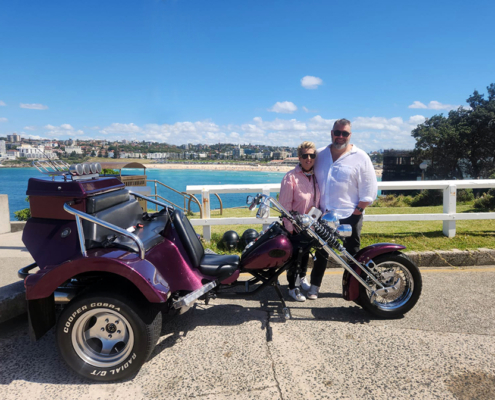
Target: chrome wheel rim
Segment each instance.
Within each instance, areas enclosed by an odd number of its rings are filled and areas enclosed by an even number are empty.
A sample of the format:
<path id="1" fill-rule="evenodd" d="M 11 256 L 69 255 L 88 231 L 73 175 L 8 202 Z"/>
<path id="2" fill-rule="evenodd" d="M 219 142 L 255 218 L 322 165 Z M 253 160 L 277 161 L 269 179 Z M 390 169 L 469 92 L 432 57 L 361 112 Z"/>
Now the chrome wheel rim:
<path id="1" fill-rule="evenodd" d="M 86 313 L 75 322 L 71 337 L 73 347 L 78 356 L 87 363 L 96 367 L 112 367 L 122 362 L 131 354 L 134 344 L 134 335 L 133 330 L 129 322 L 120 313 L 104 308 L 97 308 Z"/>
<path id="2" fill-rule="evenodd" d="M 375 269 L 378 273 L 377 275 L 378 279 L 386 287 L 390 287 L 396 285 L 399 281 L 399 286 L 396 292 L 387 294 L 382 296 L 376 296 L 372 304 L 376 306 L 379 309 L 385 311 L 393 311 L 403 306 L 409 301 L 413 294 L 414 288 L 414 280 L 410 271 L 403 264 L 393 261 L 387 261 L 382 263 L 376 264 Z M 368 278 L 367 283 L 375 290 L 381 288 Z M 367 291 L 368 297 L 371 298 L 373 292 Z"/>

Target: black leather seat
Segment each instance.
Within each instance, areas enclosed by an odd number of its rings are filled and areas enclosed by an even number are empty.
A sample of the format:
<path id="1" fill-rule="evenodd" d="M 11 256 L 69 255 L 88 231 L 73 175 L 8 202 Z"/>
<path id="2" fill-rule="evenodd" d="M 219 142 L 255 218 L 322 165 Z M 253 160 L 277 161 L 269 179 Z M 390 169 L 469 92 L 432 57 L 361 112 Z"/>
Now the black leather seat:
<path id="1" fill-rule="evenodd" d="M 175 209 L 171 215 L 174 228 L 175 228 L 191 262 L 192 266 L 199 269 L 199 271 L 205 275 L 216 277 L 220 280 L 228 278 L 238 270 L 240 258 L 236 255 L 227 255 L 205 254 L 204 249 L 193 227 L 188 219 L 181 210 Z"/>
<path id="2" fill-rule="evenodd" d="M 146 251 L 147 251 L 157 244 L 162 242 L 164 238 L 161 234 L 168 220 L 168 214 L 164 213 L 150 220 L 143 220 L 143 211 L 137 200 L 129 194 L 127 190 L 124 189 L 92 197 L 87 200 L 86 211 L 93 216 L 124 229 L 131 227 L 136 227 L 134 233 L 142 242 Z M 138 253 L 138 247 L 136 243 L 128 237 L 106 228 L 95 224 L 89 221 L 83 220 L 83 228 L 86 241 L 86 247 L 89 249 L 99 247 L 119 247 L 133 251 Z M 137 226 L 142 224 L 142 229 Z"/>

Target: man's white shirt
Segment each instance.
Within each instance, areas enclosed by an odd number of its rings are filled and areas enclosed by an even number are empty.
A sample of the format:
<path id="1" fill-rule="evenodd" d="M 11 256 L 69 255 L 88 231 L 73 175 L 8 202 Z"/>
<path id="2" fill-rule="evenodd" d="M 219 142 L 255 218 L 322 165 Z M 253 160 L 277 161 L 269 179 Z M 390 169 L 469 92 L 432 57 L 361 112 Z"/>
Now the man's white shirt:
<path id="1" fill-rule="evenodd" d="M 358 149 L 356 145 L 352 145 L 351 151 L 346 153 L 341 156 L 333 163 L 330 145 L 317 150 L 317 155 L 314 168 L 321 195 L 320 204 L 320 209 L 324 212 L 330 210 L 335 210 L 340 215 L 341 219 L 349 217 L 354 211 L 360 201 L 372 203 L 375 199 L 377 195 L 377 181 L 375 172 L 370 158 L 363 150 Z"/>

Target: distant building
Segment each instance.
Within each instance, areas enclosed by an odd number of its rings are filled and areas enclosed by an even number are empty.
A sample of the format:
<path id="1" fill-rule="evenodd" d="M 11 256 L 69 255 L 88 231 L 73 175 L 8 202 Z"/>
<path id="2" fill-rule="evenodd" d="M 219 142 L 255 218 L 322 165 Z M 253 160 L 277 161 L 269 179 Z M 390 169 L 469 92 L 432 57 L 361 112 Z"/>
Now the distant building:
<path id="1" fill-rule="evenodd" d="M 7 135 L 7 140 L 12 143 L 13 142 L 21 142 L 21 136 L 15 133 L 11 135 Z"/>
<path id="2" fill-rule="evenodd" d="M 280 150 L 273 153 L 273 158 L 276 160 L 282 160 L 290 156 L 292 154 L 288 152 L 283 150 Z"/>
<path id="3" fill-rule="evenodd" d="M 65 150 L 66 154 L 70 155 L 71 154 L 74 152 L 77 154 L 83 154 L 83 150 L 82 150 L 81 146 L 69 146 L 71 145 L 67 146 L 66 145 Z"/>
<path id="4" fill-rule="evenodd" d="M 6 144 L 5 140 L 0 140 L 0 157 L 5 156 L 6 154 Z"/>
<path id="5" fill-rule="evenodd" d="M 383 164 L 382 181 L 417 181 L 419 176 L 421 176 L 421 172 L 419 168 L 415 163 L 415 160 L 412 151 L 404 150 L 385 150 L 383 153 Z M 388 190 L 386 191 L 382 191 L 383 194 L 403 194 L 410 195 L 411 191 Z"/>

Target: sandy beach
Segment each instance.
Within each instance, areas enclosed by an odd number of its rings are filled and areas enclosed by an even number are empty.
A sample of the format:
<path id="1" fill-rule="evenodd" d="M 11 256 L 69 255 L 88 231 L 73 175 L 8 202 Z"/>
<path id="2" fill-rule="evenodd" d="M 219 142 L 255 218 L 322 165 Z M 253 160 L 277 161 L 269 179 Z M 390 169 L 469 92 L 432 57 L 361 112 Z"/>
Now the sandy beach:
<path id="1" fill-rule="evenodd" d="M 174 164 L 171 163 L 167 164 L 146 164 L 147 169 L 185 169 L 208 170 L 231 171 L 248 171 L 271 172 L 287 172 L 294 168 L 293 166 L 277 166 L 257 165 L 259 166 L 251 165 L 225 164 L 207 164 L 209 163 L 201 164 Z"/>
<path id="2" fill-rule="evenodd" d="M 167 164 L 146 164 L 147 169 L 187 169 L 208 170 L 231 171 L 247 171 L 270 172 L 287 172 L 294 168 L 294 166 L 278 165 L 274 166 L 262 165 L 255 166 L 255 165 L 222 164 L 178 164 L 180 163 L 174 164 L 171 163 Z M 382 176 L 382 170 L 375 170 L 377 176 Z"/>

